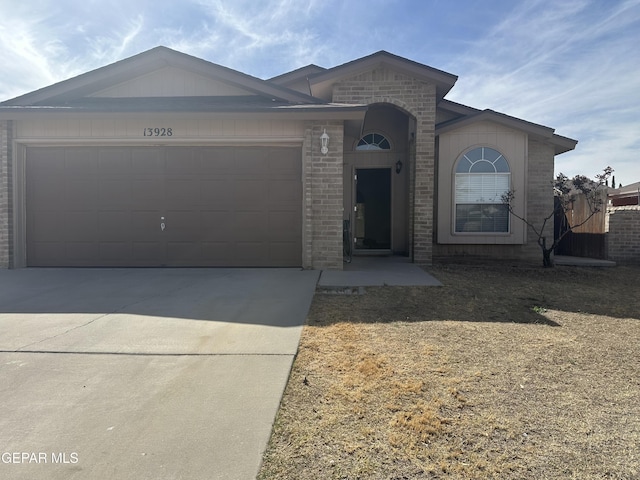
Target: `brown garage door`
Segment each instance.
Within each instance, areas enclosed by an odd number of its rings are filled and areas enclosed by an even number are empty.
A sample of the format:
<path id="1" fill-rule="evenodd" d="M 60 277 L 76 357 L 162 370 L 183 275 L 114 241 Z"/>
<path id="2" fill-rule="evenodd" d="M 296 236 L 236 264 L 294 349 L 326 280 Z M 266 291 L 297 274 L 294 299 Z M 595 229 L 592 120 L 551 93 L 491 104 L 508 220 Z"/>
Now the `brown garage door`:
<path id="1" fill-rule="evenodd" d="M 274 147 L 31 147 L 27 151 L 26 171 L 27 187 L 27 263 L 31 266 L 300 266 L 302 254 L 301 225 L 301 152 L 299 148 Z"/>

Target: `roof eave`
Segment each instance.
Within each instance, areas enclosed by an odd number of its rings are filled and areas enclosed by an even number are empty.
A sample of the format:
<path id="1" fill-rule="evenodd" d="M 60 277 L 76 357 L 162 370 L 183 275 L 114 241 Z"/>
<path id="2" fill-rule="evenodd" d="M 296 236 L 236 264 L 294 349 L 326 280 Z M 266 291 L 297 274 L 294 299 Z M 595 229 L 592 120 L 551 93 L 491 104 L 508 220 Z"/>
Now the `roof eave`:
<path id="1" fill-rule="evenodd" d="M 198 74 L 209 76 L 213 76 L 220 81 L 235 85 L 259 95 L 268 96 L 291 102 L 312 104 L 322 102 L 315 97 L 272 83 L 260 79 L 217 64 L 164 47 L 155 48 L 77 76 L 0 103 L 0 106 L 23 105 L 34 105 L 49 101 L 59 102 L 72 98 L 81 98 L 133 77 L 154 71 L 166 66 L 173 66 L 186 69 Z"/>
<path id="2" fill-rule="evenodd" d="M 436 92 L 437 100 L 440 101 L 453 87 L 458 78 L 457 76 L 384 51 L 380 51 L 375 53 L 332 68 L 312 76 L 309 79 L 310 84 L 318 90 L 317 96 L 322 96 L 328 86 L 344 78 L 353 76 L 380 67 L 386 67 L 402 73 L 436 85 Z"/>

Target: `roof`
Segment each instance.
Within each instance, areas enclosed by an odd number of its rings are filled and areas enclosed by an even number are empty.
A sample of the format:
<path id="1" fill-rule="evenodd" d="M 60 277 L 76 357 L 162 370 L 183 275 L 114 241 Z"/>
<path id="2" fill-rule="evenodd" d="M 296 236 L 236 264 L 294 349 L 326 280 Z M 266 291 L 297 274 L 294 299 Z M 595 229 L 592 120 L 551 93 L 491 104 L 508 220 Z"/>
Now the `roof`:
<path id="1" fill-rule="evenodd" d="M 611 188 L 607 191 L 609 196 L 637 196 L 640 191 L 640 182 L 636 182 L 619 188 Z"/>
<path id="2" fill-rule="evenodd" d="M 337 81 L 369 71 L 376 68 L 388 68 L 436 85 L 436 91 L 437 101 L 441 100 L 451 89 L 457 80 L 457 76 L 384 51 L 380 51 L 372 54 L 326 70 L 310 77 L 309 81 L 312 87 L 313 95 L 320 98 L 328 98 L 331 87 Z"/>
<path id="3" fill-rule="evenodd" d="M 321 103 L 316 98 L 240 72 L 226 67 L 161 46 L 139 54 L 24 95 L 2 102 L 0 106 L 59 105 L 63 102 L 87 96 L 110 86 L 145 74 L 166 66 L 172 66 L 210 77 L 227 84 L 240 86 L 248 92 L 293 103 Z"/>
<path id="4" fill-rule="evenodd" d="M 514 117 L 488 109 L 482 110 L 471 109 L 473 113 L 436 125 L 435 133 L 437 135 L 461 128 L 468 125 L 487 120 L 500 124 L 504 126 L 520 130 L 525 132 L 534 138 L 548 143 L 554 146 L 555 156 L 574 149 L 578 142 L 577 140 L 555 134 L 552 128 L 530 122 Z M 464 108 L 471 108 L 452 102 L 444 106 L 451 108 L 457 108 L 460 113 Z M 460 108 L 456 107 L 457 104 Z"/>

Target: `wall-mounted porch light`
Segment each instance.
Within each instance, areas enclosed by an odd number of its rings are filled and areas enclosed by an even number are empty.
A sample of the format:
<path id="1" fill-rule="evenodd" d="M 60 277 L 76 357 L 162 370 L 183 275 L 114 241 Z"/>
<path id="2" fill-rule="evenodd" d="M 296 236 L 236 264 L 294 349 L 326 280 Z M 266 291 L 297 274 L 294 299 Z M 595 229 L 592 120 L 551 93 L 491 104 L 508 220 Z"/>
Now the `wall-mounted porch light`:
<path id="1" fill-rule="evenodd" d="M 329 137 L 326 131 L 326 129 L 324 129 L 324 133 L 320 136 L 321 144 L 321 152 L 324 156 L 328 153 L 328 149 Z"/>
<path id="2" fill-rule="evenodd" d="M 397 174 L 400 174 L 402 170 L 403 164 L 401 161 L 402 160 L 398 160 L 395 165 L 395 170 Z"/>

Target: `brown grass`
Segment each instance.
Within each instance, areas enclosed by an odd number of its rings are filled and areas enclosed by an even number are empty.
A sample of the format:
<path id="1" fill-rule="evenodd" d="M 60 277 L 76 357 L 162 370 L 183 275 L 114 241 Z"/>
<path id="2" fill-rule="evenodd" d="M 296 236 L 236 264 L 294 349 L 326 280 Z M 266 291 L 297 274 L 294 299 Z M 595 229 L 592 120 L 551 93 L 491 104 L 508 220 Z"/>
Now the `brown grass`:
<path id="1" fill-rule="evenodd" d="M 590 269 L 559 267 L 552 269 L 505 265 L 490 266 L 444 265 L 430 269 L 445 287 L 384 287 L 367 289 L 364 295 L 316 295 L 259 477 L 263 479 L 410 479 L 418 478 L 631 479 L 640 477 L 640 268 Z"/>

